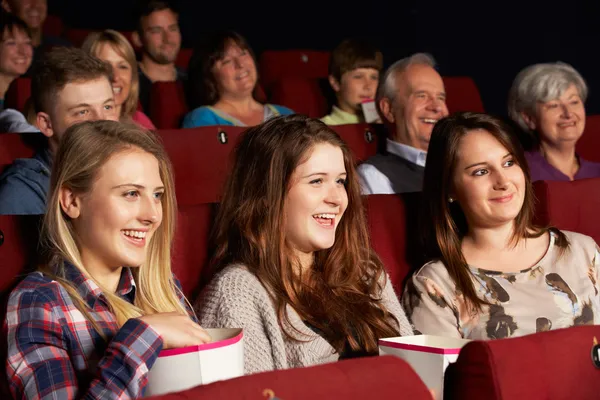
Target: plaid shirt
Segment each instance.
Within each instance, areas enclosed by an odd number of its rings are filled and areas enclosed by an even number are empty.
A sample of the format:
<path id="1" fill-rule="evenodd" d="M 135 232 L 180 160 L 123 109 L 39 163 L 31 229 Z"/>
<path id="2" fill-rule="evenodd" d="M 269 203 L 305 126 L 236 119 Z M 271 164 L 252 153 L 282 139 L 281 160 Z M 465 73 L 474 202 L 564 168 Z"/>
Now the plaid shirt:
<path id="1" fill-rule="evenodd" d="M 113 313 L 109 310 L 103 293 L 94 281 L 86 278 L 76 267 L 66 263 L 67 279 L 74 284 L 108 341 L 103 339 L 78 309 L 63 286 L 39 272 L 30 273 L 11 293 L 7 308 L 8 350 L 7 371 L 11 392 L 15 398 L 38 399 L 71 399 L 75 397 L 89 399 L 118 399 L 142 397 L 147 381 L 147 375 L 163 346 L 162 338 L 147 324 L 139 319 L 129 319 L 119 330 Z M 130 268 L 124 268 L 116 293 L 131 303 L 135 296 L 135 285 Z"/>

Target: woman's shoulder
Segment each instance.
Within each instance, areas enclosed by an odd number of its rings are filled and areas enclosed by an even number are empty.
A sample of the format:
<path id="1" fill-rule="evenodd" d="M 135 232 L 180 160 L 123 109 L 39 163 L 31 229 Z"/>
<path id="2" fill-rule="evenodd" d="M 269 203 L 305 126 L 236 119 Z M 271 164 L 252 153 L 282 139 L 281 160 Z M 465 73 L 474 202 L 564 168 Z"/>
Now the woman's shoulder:
<path id="1" fill-rule="evenodd" d="M 132 116 L 132 120 L 138 125 L 143 128 L 150 130 L 156 130 L 155 126 L 148 116 L 141 111 L 140 110 L 136 110 Z"/>
<path id="2" fill-rule="evenodd" d="M 187 113 L 184 118 L 182 125 L 182 128 L 190 128 L 202 126 L 219 125 L 224 125 L 219 120 L 218 116 L 215 112 L 213 108 L 209 106 L 201 106 Z"/>
<path id="3" fill-rule="evenodd" d="M 568 242 L 571 249 L 576 248 L 584 248 L 595 251 L 597 247 L 597 243 L 593 238 L 589 236 L 584 234 L 571 231 L 560 230 L 565 236 Z M 559 230 L 553 230 L 555 232 Z"/>
<path id="4" fill-rule="evenodd" d="M 449 278 L 448 271 L 444 263 L 441 260 L 437 259 L 436 260 L 432 260 L 426 263 L 422 266 L 414 273 L 413 277 L 420 278 L 425 278 L 445 280 Z"/>
<path id="5" fill-rule="evenodd" d="M 209 291 L 213 291 L 222 295 L 229 296 L 253 296 L 251 297 L 267 296 L 267 292 L 257 276 L 253 273 L 245 266 L 241 264 L 231 264 L 218 273 L 212 280 L 209 286 Z"/>
<path id="6" fill-rule="evenodd" d="M 60 301 L 60 299 L 70 300 L 70 298 L 65 290 L 60 283 L 43 274 L 42 272 L 36 271 L 30 273 L 22 279 L 12 291 L 9 297 L 9 304 L 15 305 L 19 305 L 23 307 L 29 307 L 42 306 L 47 308 L 52 307 Z"/>
<path id="7" fill-rule="evenodd" d="M 294 114 L 294 111 L 289 108 L 286 107 L 281 105 L 271 104 L 265 104 L 265 106 L 270 107 L 277 111 L 278 114 L 281 115 L 287 115 Z"/>

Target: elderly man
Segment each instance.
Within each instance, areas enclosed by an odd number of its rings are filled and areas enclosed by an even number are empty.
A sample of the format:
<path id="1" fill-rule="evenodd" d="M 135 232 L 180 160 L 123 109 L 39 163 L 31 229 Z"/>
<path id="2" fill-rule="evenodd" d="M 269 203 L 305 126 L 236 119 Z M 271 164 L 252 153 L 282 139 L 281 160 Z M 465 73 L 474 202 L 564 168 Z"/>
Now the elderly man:
<path id="1" fill-rule="evenodd" d="M 398 61 L 388 68 L 380 84 L 376 98 L 378 110 L 389 134 L 386 145 L 386 154 L 379 154 L 370 158 L 358 168 L 363 194 L 384 194 L 410 192 L 421 190 L 427 151 L 433 127 L 438 120 L 448 115 L 444 85 L 441 77 L 435 69 L 435 61 L 429 54 L 418 53 Z"/>

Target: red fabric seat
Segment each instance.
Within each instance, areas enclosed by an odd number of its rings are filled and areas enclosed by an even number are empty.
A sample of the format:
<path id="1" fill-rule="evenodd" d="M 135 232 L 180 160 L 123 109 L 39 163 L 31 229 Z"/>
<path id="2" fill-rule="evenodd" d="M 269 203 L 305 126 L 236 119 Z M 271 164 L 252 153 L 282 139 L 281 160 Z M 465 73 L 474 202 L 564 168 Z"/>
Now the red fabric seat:
<path id="1" fill-rule="evenodd" d="M 17 158 L 28 158 L 34 156 L 34 149 L 26 143 L 23 140 L 20 134 L 12 133 L 0 133 L 0 173 Z M 35 135 L 30 133 L 28 135 Z"/>
<path id="2" fill-rule="evenodd" d="M 560 182 L 556 181 L 538 181 L 533 184 L 536 197 L 538 201 L 535 216 L 537 225 L 553 225 L 560 229 L 582 233 L 591 236 L 600 244 L 600 225 L 596 216 L 600 207 L 600 178 L 592 178 L 573 181 Z"/>
<path id="3" fill-rule="evenodd" d="M 443 77 L 443 80 L 447 97 L 446 101 L 449 112 L 451 113 L 460 111 L 485 112 L 478 88 L 471 77 L 457 76 L 455 77 Z"/>
<path id="4" fill-rule="evenodd" d="M 471 342 L 463 347 L 456 363 L 450 365 L 446 370 L 444 395 L 444 399 L 484 399 L 488 400 L 529 399 L 591 399 L 598 398 L 600 391 L 600 372 L 592 363 L 591 354 L 594 338 L 600 338 L 600 326 L 580 326 L 571 328 L 540 333 L 517 338 Z"/>
<path id="5" fill-rule="evenodd" d="M 268 92 L 272 84 L 284 78 L 291 77 L 316 79 L 328 77 L 328 72 L 330 52 L 326 51 L 304 50 L 298 49 L 294 50 L 275 51 L 273 50 L 261 52 L 258 63 L 261 80 Z"/>
<path id="6" fill-rule="evenodd" d="M 357 162 L 361 162 L 376 154 L 378 147 L 378 136 L 374 127 L 365 123 L 360 124 L 354 124 L 331 126 L 332 129 L 345 141 L 352 151 Z"/>
<path id="7" fill-rule="evenodd" d="M 365 205 L 372 247 L 379 256 L 389 274 L 397 294 L 401 295 L 404 285 L 404 281 L 410 272 L 424 263 L 419 251 L 418 230 L 418 217 L 421 197 L 420 193 L 406 193 L 401 195 L 395 194 L 376 194 L 363 197 Z"/>
<path id="8" fill-rule="evenodd" d="M 64 35 L 67 40 L 75 47 L 81 47 L 81 46 L 89 34 L 97 30 L 86 29 L 70 28 L 66 28 Z"/>
<path id="9" fill-rule="evenodd" d="M 600 162 L 600 115 L 591 115 L 586 117 L 586 126 L 583 134 L 576 144 L 576 150 L 580 156 L 589 161 Z"/>
<path id="10" fill-rule="evenodd" d="M 209 126 L 196 128 L 173 130 L 158 130 L 174 167 L 177 197 L 179 206 L 215 202 L 219 201 L 226 178 L 231 166 L 231 154 L 239 137 L 247 128 L 228 126 L 224 127 L 218 126 Z"/>
<path id="11" fill-rule="evenodd" d="M 331 399 L 342 399 L 346 400 L 361 399 L 395 400 L 400 398 L 415 400 L 425 399 L 431 400 L 431 395 L 421 380 L 407 363 L 395 356 L 382 356 L 349 360 L 317 366 L 274 371 L 250 375 L 200 386 L 186 391 L 159 396 L 148 398 L 154 400 L 208 399 L 215 400 L 224 399 L 254 400 L 261 399 L 284 400 Z"/>
<path id="12" fill-rule="evenodd" d="M 5 96 L 5 108 L 12 108 L 24 113 L 27 100 L 31 97 L 31 78 L 27 77 L 19 77 L 12 82 L 9 87 Z"/>
<path id="13" fill-rule="evenodd" d="M 180 127 L 182 119 L 188 111 L 183 84 L 180 80 L 173 82 L 156 82 L 152 84 L 150 100 L 150 107 L 149 114 L 152 121 L 158 129 L 176 129 Z"/>
<path id="14" fill-rule="evenodd" d="M 59 16 L 53 15 L 47 15 L 46 19 L 43 26 L 43 34 L 51 36 L 60 37 L 62 34 L 64 28 L 62 20 Z"/>
<path id="15" fill-rule="evenodd" d="M 179 52 L 175 61 L 176 66 L 185 69 L 183 70 L 187 70 L 189 62 L 193 53 L 193 49 L 189 48 L 181 48 Z"/>
<path id="16" fill-rule="evenodd" d="M 315 118 L 321 118 L 327 113 L 327 101 L 321 90 L 318 80 L 313 78 L 293 77 L 284 77 L 270 85 L 270 102 L 288 107 L 298 114 L 303 114 Z"/>

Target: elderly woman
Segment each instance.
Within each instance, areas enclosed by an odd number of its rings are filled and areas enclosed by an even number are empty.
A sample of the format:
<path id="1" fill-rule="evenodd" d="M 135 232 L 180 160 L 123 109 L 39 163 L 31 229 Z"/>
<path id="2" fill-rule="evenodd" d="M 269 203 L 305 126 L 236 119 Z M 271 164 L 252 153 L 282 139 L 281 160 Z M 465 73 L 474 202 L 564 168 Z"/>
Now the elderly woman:
<path id="1" fill-rule="evenodd" d="M 216 125 L 255 126 L 275 116 L 293 114 L 292 110 L 282 106 L 270 104 L 262 104 L 254 96 L 258 78 L 256 63 L 253 53 L 246 40 L 238 33 L 231 31 L 224 31 L 205 37 L 195 48 L 188 67 L 188 105 L 194 109 L 185 116 L 182 127 L 187 128 Z"/>
<path id="2" fill-rule="evenodd" d="M 584 131 L 586 117 L 584 103 L 587 97 L 588 89 L 583 77 L 571 66 L 562 62 L 531 65 L 521 71 L 515 79 L 510 92 L 508 109 L 510 117 L 527 132 L 532 134 L 535 144 L 534 149 L 526 154 L 532 181 L 543 180 L 565 181 L 596 177 L 600 177 L 600 163 L 587 162 L 575 153 L 576 144 Z"/>

